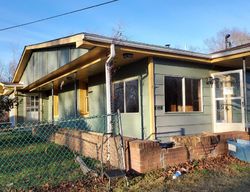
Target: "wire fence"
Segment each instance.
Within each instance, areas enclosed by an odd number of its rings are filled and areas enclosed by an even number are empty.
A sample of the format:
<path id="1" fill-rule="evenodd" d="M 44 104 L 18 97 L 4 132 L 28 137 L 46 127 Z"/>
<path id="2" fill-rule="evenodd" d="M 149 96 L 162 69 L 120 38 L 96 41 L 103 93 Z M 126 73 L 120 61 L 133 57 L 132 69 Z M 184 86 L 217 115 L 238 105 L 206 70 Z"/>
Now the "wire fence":
<path id="1" fill-rule="evenodd" d="M 73 150 L 72 145 L 75 141 L 60 143 L 61 138 L 56 142 L 55 136 L 58 132 L 63 131 L 68 133 L 83 132 L 87 132 L 106 133 L 106 123 L 107 115 L 103 115 L 84 118 L 83 117 L 66 119 L 50 122 L 26 122 L 13 126 L 9 123 L 4 123 L 0 124 L 0 191 L 5 190 L 12 190 L 19 189 L 26 190 L 47 185 L 53 185 L 55 186 L 65 181 L 75 181 L 84 178 L 89 170 L 94 170 L 94 172 L 98 174 L 101 170 L 102 163 L 96 159 L 84 156 L 81 150 Z M 118 122 L 119 118 L 117 114 L 112 114 L 112 122 L 114 135 L 118 130 Z M 76 142 L 75 145 L 79 146 Z"/>

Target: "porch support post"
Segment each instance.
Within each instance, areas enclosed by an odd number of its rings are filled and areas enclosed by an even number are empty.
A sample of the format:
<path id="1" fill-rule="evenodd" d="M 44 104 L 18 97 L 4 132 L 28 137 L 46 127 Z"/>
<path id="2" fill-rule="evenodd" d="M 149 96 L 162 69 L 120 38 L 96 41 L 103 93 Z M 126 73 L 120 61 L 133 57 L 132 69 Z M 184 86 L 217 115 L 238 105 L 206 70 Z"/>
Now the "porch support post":
<path id="1" fill-rule="evenodd" d="M 52 87 L 51 91 L 52 97 L 52 122 L 54 122 L 54 82 L 52 82 Z"/>
<path id="2" fill-rule="evenodd" d="M 14 106 L 14 126 L 18 125 L 17 124 L 18 114 L 18 104 Z M 16 85 L 14 88 L 14 98 L 16 98 L 17 96 L 17 100 L 16 100 L 18 103 L 18 97 Z"/>
<path id="3" fill-rule="evenodd" d="M 77 117 L 77 104 L 78 106 L 77 99 L 77 86 L 76 73 L 74 73 L 74 95 L 75 99 L 73 100 L 75 100 L 74 105 L 75 103 L 75 117 Z"/>
<path id="4" fill-rule="evenodd" d="M 247 94 L 247 88 L 246 73 L 246 60 L 247 59 L 243 58 L 243 76 L 244 92 L 244 112 L 245 118 L 244 116 L 245 120 L 245 128 L 247 131 L 248 127 L 248 121 L 247 114 L 248 110 L 247 107 L 248 109 Z"/>
<path id="5" fill-rule="evenodd" d="M 149 93 L 149 104 L 150 122 L 150 133 L 149 138 L 153 140 L 156 139 L 155 116 L 155 98 L 154 93 L 155 95 L 154 86 L 154 67 L 153 58 L 151 57 L 149 57 L 148 62 L 148 75 L 149 81 L 148 85 L 149 85 L 148 89 Z"/>

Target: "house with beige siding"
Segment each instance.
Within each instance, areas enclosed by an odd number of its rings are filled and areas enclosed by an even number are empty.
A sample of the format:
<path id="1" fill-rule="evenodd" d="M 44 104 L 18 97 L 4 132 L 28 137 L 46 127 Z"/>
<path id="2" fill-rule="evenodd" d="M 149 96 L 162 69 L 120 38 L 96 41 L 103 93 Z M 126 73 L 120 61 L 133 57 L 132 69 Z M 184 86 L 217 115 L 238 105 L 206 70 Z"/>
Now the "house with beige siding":
<path id="1" fill-rule="evenodd" d="M 173 48 L 111 38 L 94 34 L 81 33 L 78 34 L 28 46 L 25 47 L 11 83 L 0 83 L 0 92 L 11 97 L 18 96 L 18 106 L 11 110 L 10 119 L 13 124 L 29 121 L 52 121 L 80 116 L 84 117 L 107 114 L 107 107 L 111 109 L 112 113 L 120 109 L 122 124 L 125 136 L 143 139 L 154 139 L 165 140 L 174 135 L 187 135 L 207 132 L 245 131 L 249 125 L 250 107 L 250 75 L 248 66 L 250 55 L 250 44 L 220 51 L 215 53 L 207 54 L 192 52 Z M 111 78 L 110 87 L 111 103 L 106 100 L 107 90 L 107 69 Z M 114 55 L 111 59 L 112 47 Z"/>

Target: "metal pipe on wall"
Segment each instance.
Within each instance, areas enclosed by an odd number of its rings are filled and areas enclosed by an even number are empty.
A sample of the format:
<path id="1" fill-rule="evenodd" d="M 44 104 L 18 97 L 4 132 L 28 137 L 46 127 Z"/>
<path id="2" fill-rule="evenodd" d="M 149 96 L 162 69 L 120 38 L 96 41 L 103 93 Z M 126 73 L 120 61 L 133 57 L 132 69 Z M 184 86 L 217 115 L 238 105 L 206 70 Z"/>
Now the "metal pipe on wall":
<path id="1" fill-rule="evenodd" d="M 111 95 L 111 82 L 112 76 L 111 71 L 112 67 L 111 64 L 115 56 L 115 45 L 113 44 L 111 44 L 110 49 L 110 54 L 106 62 L 105 63 L 105 71 L 106 89 L 106 105 L 107 115 L 106 119 L 107 127 L 107 134 L 109 134 L 107 142 L 107 162 L 110 162 L 110 158 L 111 154 L 110 149 L 110 137 L 112 133 L 112 119 L 111 112 L 112 114 Z"/>
<path id="2" fill-rule="evenodd" d="M 110 49 L 110 54 L 105 64 L 105 70 L 106 88 L 106 101 L 107 119 L 107 133 L 111 134 L 112 132 L 112 119 L 111 115 L 112 111 L 111 100 L 111 77 L 112 79 L 111 70 L 111 63 L 115 56 L 115 45 L 113 44 L 111 44 Z"/>

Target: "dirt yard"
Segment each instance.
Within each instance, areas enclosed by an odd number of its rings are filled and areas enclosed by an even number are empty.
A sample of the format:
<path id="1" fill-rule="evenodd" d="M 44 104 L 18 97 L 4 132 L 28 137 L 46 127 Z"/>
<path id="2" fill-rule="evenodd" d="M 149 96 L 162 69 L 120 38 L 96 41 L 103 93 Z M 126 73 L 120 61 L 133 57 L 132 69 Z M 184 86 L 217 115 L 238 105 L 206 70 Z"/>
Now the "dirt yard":
<path id="1" fill-rule="evenodd" d="M 238 160 L 229 156 L 220 156 L 220 157 L 188 162 L 177 166 L 169 167 L 164 170 L 158 170 L 142 175 L 133 175 L 132 173 L 128 175 L 129 183 L 130 183 L 129 187 L 124 187 L 124 180 L 121 179 L 112 183 L 112 191 L 131 191 L 138 192 L 136 191 L 171 192 L 179 192 L 183 191 L 204 192 L 216 191 L 221 192 L 226 191 L 245 192 L 250 191 L 250 164 Z M 72 183 L 63 183 L 59 186 L 55 187 L 45 186 L 41 189 L 33 189 L 33 191 L 65 191 L 107 191 L 107 180 L 102 181 L 101 178 L 92 178 L 90 177 L 83 180 Z M 172 177 L 173 173 L 182 168 L 184 168 L 188 171 L 173 181 Z"/>

